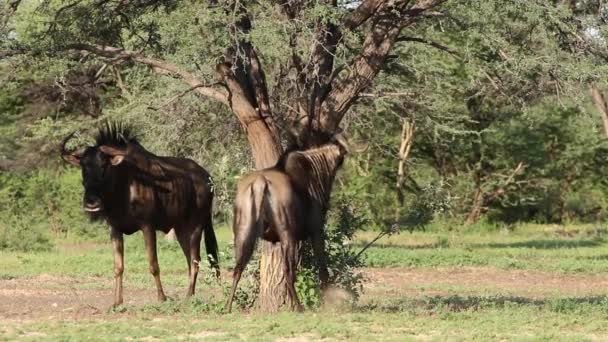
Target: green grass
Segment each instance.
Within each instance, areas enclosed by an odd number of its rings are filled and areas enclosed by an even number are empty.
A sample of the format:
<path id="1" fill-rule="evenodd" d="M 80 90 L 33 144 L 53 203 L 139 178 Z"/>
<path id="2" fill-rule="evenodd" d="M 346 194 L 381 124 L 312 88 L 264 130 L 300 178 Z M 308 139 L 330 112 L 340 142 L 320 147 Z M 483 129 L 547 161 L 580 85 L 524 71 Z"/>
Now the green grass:
<path id="1" fill-rule="evenodd" d="M 302 314 L 284 313 L 270 315 L 259 313 L 236 312 L 228 315 L 222 313 L 224 294 L 206 284 L 200 284 L 198 295 L 193 299 L 125 306 L 114 312 L 104 312 L 78 320 L 59 318 L 8 320 L 0 323 L 0 340 L 122 340 L 126 337 L 134 339 L 193 340 L 205 339 L 222 341 L 229 340 L 265 341 L 280 338 L 359 340 L 469 340 L 574 341 L 607 339 L 608 299 L 605 295 L 579 297 L 558 292 L 542 298 L 528 297 L 522 292 L 482 288 L 465 288 L 452 284 L 428 285 L 433 288 L 450 294 L 433 296 L 383 295 L 376 290 L 373 297 L 368 296 L 360 304 L 337 311 L 321 310 Z M 380 241 L 378 246 L 370 248 L 365 259 L 368 265 L 378 267 L 408 267 L 414 269 L 427 269 L 438 266 L 453 268 L 483 266 L 505 269 L 524 269 L 555 273 L 608 274 L 608 242 L 603 231 L 588 226 L 564 228 L 545 226 L 523 226 L 511 231 L 479 232 L 443 232 L 437 231 L 406 233 Z M 43 274 L 67 277 L 74 280 L 73 288 L 109 290 L 112 285 L 112 257 L 110 244 L 63 244 L 58 240 L 53 250 L 28 253 L 0 251 L 0 280 L 33 277 Z M 136 234 L 125 239 L 125 288 L 145 289 L 153 297 L 153 285 L 141 236 Z M 185 289 L 187 281 L 185 259 L 177 244 L 159 239 L 159 256 L 163 283 L 167 287 Z M 220 244 L 222 267 L 226 270 L 233 265 L 230 229 L 223 227 L 216 230 Z M 361 232 L 352 244 L 359 249 L 374 237 L 374 232 Z M 50 282 L 48 288 L 65 286 Z"/>
<path id="2" fill-rule="evenodd" d="M 514 231 L 486 232 L 450 232 L 446 233 L 436 232 L 422 232 L 406 233 L 383 240 L 376 246 L 370 248 L 366 256 L 366 264 L 375 267 L 436 267 L 489 266 L 505 269 L 526 269 L 565 273 L 589 273 L 608 272 L 608 241 L 605 230 L 588 227 L 574 227 L 566 230 L 556 227 L 531 225 L 518 228 Z M 361 246 L 373 238 L 374 233 L 366 232 L 359 235 L 357 245 Z"/>
<path id="3" fill-rule="evenodd" d="M 392 340 L 396 341 L 425 339 L 444 340 L 502 340 L 566 341 L 601 340 L 608 337 L 605 325 L 607 305 L 601 304 L 577 303 L 573 306 L 551 303 L 536 305 L 508 301 L 498 305 L 489 301 L 468 301 L 469 305 L 459 306 L 449 306 L 446 301 L 430 300 L 423 303 L 398 303 L 395 308 L 361 308 L 346 312 L 311 312 L 302 314 L 284 313 L 272 315 L 235 313 L 230 315 L 150 312 L 137 311 L 110 315 L 103 319 L 71 321 L 67 320 L 18 323 L 11 322 L 0 328 L 1 336 L 6 339 L 52 340 L 85 339 L 122 340 L 126 337 L 135 339 L 192 340 L 204 338 L 221 341 L 234 340 L 261 341 L 283 338 L 335 339 L 360 341 L 377 340 Z"/>

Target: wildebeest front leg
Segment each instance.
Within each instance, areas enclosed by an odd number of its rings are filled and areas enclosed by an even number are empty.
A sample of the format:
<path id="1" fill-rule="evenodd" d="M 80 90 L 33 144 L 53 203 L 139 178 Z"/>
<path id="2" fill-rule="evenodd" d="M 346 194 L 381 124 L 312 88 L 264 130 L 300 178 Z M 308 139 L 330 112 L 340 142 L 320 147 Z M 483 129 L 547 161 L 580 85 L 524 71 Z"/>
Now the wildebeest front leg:
<path id="1" fill-rule="evenodd" d="M 112 226 L 111 231 L 111 239 L 113 247 L 114 261 L 114 275 L 115 279 L 114 300 L 114 306 L 117 306 L 123 303 L 123 290 L 122 281 L 124 269 L 124 247 L 123 234 L 114 228 Z"/>
<path id="2" fill-rule="evenodd" d="M 155 230 L 147 227 L 144 227 L 143 232 L 144 238 L 149 261 L 150 271 L 154 278 L 156 284 L 158 300 L 161 301 L 165 301 L 166 297 L 163 290 L 160 278 L 160 270 L 158 262 L 156 246 L 156 234 Z"/>
<path id="3" fill-rule="evenodd" d="M 325 248 L 325 242 L 323 232 L 318 230 L 312 234 L 311 241 L 318 267 L 320 280 L 322 290 L 328 286 L 329 278 Z"/>

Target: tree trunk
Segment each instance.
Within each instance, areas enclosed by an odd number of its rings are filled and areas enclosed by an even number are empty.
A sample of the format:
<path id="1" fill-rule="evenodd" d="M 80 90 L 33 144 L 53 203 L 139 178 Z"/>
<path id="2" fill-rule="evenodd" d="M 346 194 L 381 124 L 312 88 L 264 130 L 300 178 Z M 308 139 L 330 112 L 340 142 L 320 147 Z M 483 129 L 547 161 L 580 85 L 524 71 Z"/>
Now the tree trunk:
<path id="1" fill-rule="evenodd" d="M 466 218 L 464 223 L 467 225 L 475 223 L 479 220 L 484 202 L 484 193 L 482 189 L 478 188 L 474 196 L 473 202 L 470 211 Z"/>
<path id="2" fill-rule="evenodd" d="M 257 304 L 258 309 L 263 312 L 272 313 L 279 311 L 281 307 L 293 308 L 295 304 L 288 295 L 286 285 L 285 277 L 282 264 L 282 251 L 280 243 L 273 243 L 263 240 L 262 242 L 260 265 L 260 285 Z"/>
<path id="3" fill-rule="evenodd" d="M 283 269 L 282 258 L 282 252 L 280 243 L 272 243 L 264 240 L 260 240 L 261 247 L 260 270 L 260 287 L 257 302 L 257 306 L 260 311 L 267 312 L 278 312 L 282 306 L 293 307 L 293 304 L 288 296 Z M 274 166 L 280 156 L 282 149 L 278 142 L 280 140 L 272 134 L 272 132 L 265 123 L 263 119 L 253 120 L 243 120 L 243 116 L 240 115 L 241 122 L 246 132 L 249 144 L 250 144 L 255 165 L 257 170 L 269 167 Z"/>

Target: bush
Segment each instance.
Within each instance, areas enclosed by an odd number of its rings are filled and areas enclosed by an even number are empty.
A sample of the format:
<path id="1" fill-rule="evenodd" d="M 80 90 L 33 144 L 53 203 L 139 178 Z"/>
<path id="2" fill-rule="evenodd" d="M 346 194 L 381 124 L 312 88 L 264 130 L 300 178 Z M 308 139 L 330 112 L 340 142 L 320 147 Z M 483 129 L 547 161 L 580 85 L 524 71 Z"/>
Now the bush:
<path id="1" fill-rule="evenodd" d="M 46 229 L 46 225 L 36 222 L 32 217 L 22 217 L 3 215 L 0 218 L 0 250 L 5 250 L 29 252 L 34 251 L 42 251 L 51 249 L 53 246 L 50 239 L 50 235 Z"/>
<path id="2" fill-rule="evenodd" d="M 361 230 L 366 222 L 365 218 L 359 213 L 358 209 L 349 202 L 344 200 L 338 200 L 328 214 L 327 223 L 325 229 L 325 240 L 328 270 L 330 276 L 329 281 L 331 285 L 345 290 L 352 296 L 353 300 L 357 300 L 361 293 L 364 276 L 355 269 L 364 265 L 361 257 L 351 244 L 354 235 L 357 230 Z M 302 251 L 302 268 L 298 274 L 296 288 L 299 298 L 304 306 L 308 308 L 316 308 L 320 303 L 320 288 L 317 264 L 309 241 L 305 241 Z"/>
<path id="3" fill-rule="evenodd" d="M 44 246 L 52 236 L 58 237 L 63 239 L 68 238 L 73 240 L 105 238 L 106 231 L 104 223 L 93 223 L 83 214 L 81 206 L 82 187 L 78 170 L 51 170 L 47 169 L 25 174 L 6 173 L 0 175 L 0 217 L 2 221 L 0 228 L 3 234 L 0 249 L 30 250 L 28 244 L 35 246 Z"/>

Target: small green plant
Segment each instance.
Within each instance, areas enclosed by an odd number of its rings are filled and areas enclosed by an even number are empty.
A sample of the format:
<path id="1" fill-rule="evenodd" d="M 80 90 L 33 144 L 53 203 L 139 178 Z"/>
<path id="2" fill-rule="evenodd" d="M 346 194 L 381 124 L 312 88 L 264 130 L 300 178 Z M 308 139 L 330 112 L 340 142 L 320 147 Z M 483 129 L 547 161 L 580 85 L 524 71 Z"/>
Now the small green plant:
<path id="1" fill-rule="evenodd" d="M 358 299 L 362 291 L 363 275 L 356 270 L 364 264 L 353 247 L 352 243 L 355 232 L 361 229 L 366 222 L 365 217 L 359 213 L 357 208 L 346 200 L 339 200 L 328 214 L 327 222 L 325 230 L 325 247 L 327 258 L 327 264 L 330 277 L 328 281 L 331 285 L 347 291 L 354 300 Z M 304 243 L 302 258 L 302 269 L 299 273 L 297 285 L 302 304 L 310 308 L 318 306 L 320 302 L 320 289 L 317 264 L 309 242 Z"/>
<path id="2" fill-rule="evenodd" d="M 320 304 L 320 290 L 318 286 L 318 282 L 315 273 L 310 269 L 305 269 L 298 273 L 295 285 L 296 290 L 298 298 L 303 306 L 308 309 L 313 309 L 317 308 Z"/>

